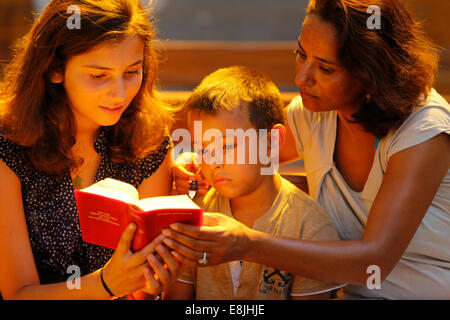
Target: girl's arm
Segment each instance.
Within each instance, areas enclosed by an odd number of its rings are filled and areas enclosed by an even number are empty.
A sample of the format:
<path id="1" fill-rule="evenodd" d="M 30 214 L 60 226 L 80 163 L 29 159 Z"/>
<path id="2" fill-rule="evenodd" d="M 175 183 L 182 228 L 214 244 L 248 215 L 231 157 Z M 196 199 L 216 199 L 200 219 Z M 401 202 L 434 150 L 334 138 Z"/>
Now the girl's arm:
<path id="1" fill-rule="evenodd" d="M 384 178 L 370 212 L 363 236 L 361 240 L 328 242 L 308 241 L 276 237 L 249 229 L 233 220 L 218 214 L 205 214 L 205 222 L 211 226 L 200 228 L 176 223 L 174 228 L 165 230 L 163 234 L 168 237 L 164 242 L 179 253 L 186 263 L 195 264 L 202 256 L 202 251 L 207 251 L 209 261 L 214 264 L 237 259 L 242 259 L 270 266 L 306 277 L 324 281 L 361 284 L 365 284 L 367 279 L 367 266 L 376 265 L 380 266 L 382 281 L 386 278 L 398 262 L 418 228 L 440 185 L 449 168 L 450 160 L 450 137 L 446 134 L 441 134 L 425 142 L 399 152 L 391 157 Z"/>
<path id="2" fill-rule="evenodd" d="M 0 290 L 4 299 L 107 299 L 111 298 L 103 286 L 100 277 L 100 269 L 80 278 L 80 289 L 69 289 L 66 282 L 42 285 L 41 286 L 31 247 L 22 202 L 21 185 L 18 178 L 4 162 L 0 161 L 0 285 Z M 145 285 L 144 271 L 147 266 L 146 260 L 149 254 L 155 251 L 156 244 L 161 243 L 162 237 L 158 238 L 141 251 L 133 254 L 130 250 L 130 246 L 135 230 L 135 226 L 131 224 L 122 235 L 118 246 L 112 257 L 103 269 L 104 281 L 114 294 L 122 296 L 141 288 Z"/>
<path id="3" fill-rule="evenodd" d="M 173 149 L 170 149 L 167 154 L 164 160 L 159 167 L 151 176 L 144 180 L 138 188 L 140 199 L 143 199 L 148 197 L 163 196 L 170 195 L 171 191 L 172 181 L 171 166 L 172 168 L 172 157 Z"/>

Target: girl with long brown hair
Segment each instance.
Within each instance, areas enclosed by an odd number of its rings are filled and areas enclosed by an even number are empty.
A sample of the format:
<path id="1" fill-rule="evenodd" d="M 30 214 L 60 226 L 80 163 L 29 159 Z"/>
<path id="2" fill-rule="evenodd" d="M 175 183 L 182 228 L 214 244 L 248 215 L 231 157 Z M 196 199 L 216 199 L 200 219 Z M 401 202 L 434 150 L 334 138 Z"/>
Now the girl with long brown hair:
<path id="1" fill-rule="evenodd" d="M 200 229 L 180 224 L 162 232 L 168 237 L 164 242 L 179 253 L 187 263 L 195 264 L 198 259 L 206 258 L 212 265 L 226 261 L 245 260 L 270 266 L 312 279 L 350 284 L 344 289 L 343 296 L 350 298 L 421 299 L 450 299 L 450 169 L 450 105 L 432 88 L 438 60 L 437 50 L 424 35 L 421 27 L 411 16 L 401 0 L 310 0 L 296 52 L 296 82 L 301 94 L 287 107 L 286 114 L 289 128 L 285 145 L 281 148 L 280 161 L 292 160 L 301 156 L 304 160 L 310 195 L 323 207 L 333 221 L 342 241 L 324 242 L 279 238 L 252 230 L 220 214 L 205 214 L 205 223 L 211 226 Z M 187 179 L 196 178 L 181 165 L 174 168 L 180 193 Z M 381 22 L 378 28 L 369 24 L 376 11 Z"/>
<path id="2" fill-rule="evenodd" d="M 115 251 L 83 242 L 81 234 L 73 191 L 109 177 L 127 182 L 138 188 L 140 197 L 167 195 L 170 191 L 171 142 L 167 131 L 171 121 L 171 110 L 163 105 L 154 94 L 157 72 L 157 57 L 152 45 L 154 34 L 150 13 L 136 0 L 112 1 L 78 0 L 52 0 L 40 15 L 27 35 L 19 42 L 13 60 L 4 70 L 1 89 L 0 140 L 0 291 L 5 299 L 102 299 L 123 296 L 141 289 L 151 294 L 158 294 L 177 272 L 180 265 L 162 244 L 160 236 L 139 252 L 130 252 L 130 244 L 136 228 L 132 225 L 125 231 Z M 69 291 L 66 281 L 71 274 L 68 270 L 80 270 L 80 287 Z"/>

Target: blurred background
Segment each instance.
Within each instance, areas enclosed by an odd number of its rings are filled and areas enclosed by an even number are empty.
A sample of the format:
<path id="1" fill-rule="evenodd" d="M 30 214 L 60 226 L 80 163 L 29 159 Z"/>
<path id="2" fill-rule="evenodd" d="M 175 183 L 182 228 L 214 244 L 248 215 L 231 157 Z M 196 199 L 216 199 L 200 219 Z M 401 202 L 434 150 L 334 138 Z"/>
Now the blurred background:
<path id="1" fill-rule="evenodd" d="M 296 46 L 296 39 L 301 29 L 301 24 L 308 1 L 302 0 L 153 0 L 158 30 L 158 47 L 161 51 L 160 86 L 164 91 L 174 93 L 173 97 L 177 99 L 196 85 L 204 76 L 220 67 L 235 65 L 248 65 L 259 69 L 269 75 L 277 84 L 288 101 L 297 90 L 294 84 L 294 58 L 292 51 Z M 450 100 L 450 29 L 448 23 L 450 15 L 450 0 L 405 0 L 417 18 L 423 21 L 427 33 L 442 49 L 440 68 L 435 87 Z M 0 67 L 9 61 L 12 54 L 11 45 L 28 31 L 34 18 L 47 4 L 49 0 L 0 0 Z"/>

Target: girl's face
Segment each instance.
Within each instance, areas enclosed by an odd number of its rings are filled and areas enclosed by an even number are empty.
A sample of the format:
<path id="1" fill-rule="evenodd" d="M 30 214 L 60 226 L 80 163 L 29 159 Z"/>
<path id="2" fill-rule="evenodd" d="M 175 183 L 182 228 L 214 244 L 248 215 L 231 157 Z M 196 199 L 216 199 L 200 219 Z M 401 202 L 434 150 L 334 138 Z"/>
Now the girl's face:
<path id="1" fill-rule="evenodd" d="M 298 39 L 299 46 L 296 58 L 296 74 L 295 81 L 300 90 L 304 106 L 309 110 L 315 112 L 335 110 L 347 112 L 351 114 L 357 111 L 360 107 L 362 102 L 363 92 L 361 84 L 339 63 L 338 54 L 338 38 L 335 29 L 332 24 L 324 21 L 317 15 L 311 14 L 306 19 L 303 25 L 301 34 Z"/>
<path id="2" fill-rule="evenodd" d="M 108 126 L 116 124 L 139 90 L 142 82 L 142 71 L 144 52 L 144 43 L 138 36 L 134 36 L 117 43 L 105 43 L 97 46 L 88 52 L 70 58 L 67 62 L 62 81 L 73 110 L 78 128 L 78 130 L 96 130 L 100 126 Z"/>

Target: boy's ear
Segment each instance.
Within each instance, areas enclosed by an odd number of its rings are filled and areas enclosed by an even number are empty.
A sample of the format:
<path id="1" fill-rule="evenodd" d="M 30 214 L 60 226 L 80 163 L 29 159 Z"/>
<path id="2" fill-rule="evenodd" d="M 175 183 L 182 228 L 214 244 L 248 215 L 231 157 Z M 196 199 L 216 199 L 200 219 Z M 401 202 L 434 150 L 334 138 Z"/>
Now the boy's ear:
<path id="1" fill-rule="evenodd" d="M 55 84 L 63 83 L 64 79 L 63 72 L 60 70 L 59 70 L 51 73 L 50 78 L 50 82 L 54 83 Z"/>
<path id="2" fill-rule="evenodd" d="M 271 129 L 270 138 L 268 142 L 268 155 L 271 156 L 275 156 L 274 151 L 276 150 L 273 148 L 277 148 L 277 152 L 275 152 L 277 156 L 278 156 L 281 149 L 284 143 L 286 135 L 286 127 L 282 124 L 275 124 Z M 277 137 L 276 141 L 274 141 L 275 145 L 272 145 L 272 133 L 273 129 L 277 131 Z"/>

